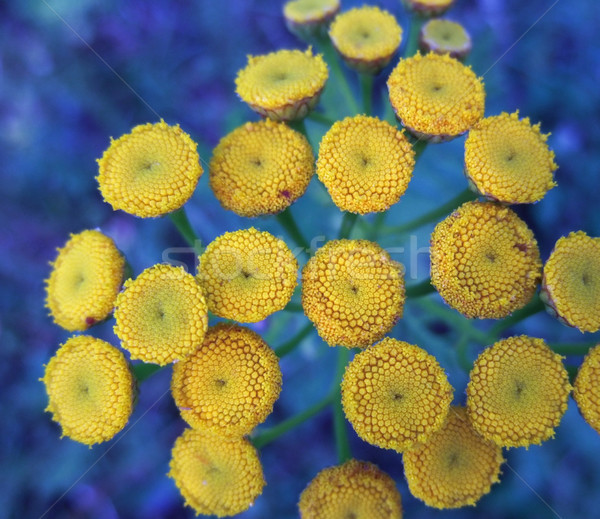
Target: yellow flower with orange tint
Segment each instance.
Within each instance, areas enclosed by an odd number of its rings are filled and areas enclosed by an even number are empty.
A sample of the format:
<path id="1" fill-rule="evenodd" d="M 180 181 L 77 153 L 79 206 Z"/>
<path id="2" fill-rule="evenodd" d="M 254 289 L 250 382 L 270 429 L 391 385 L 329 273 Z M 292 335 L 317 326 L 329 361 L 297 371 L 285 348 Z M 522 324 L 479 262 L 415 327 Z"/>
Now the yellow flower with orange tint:
<path id="1" fill-rule="evenodd" d="M 314 172 L 314 159 L 311 146 L 303 135 L 283 123 L 265 120 L 254 123 L 247 123 L 239 127 L 222 139 L 214 150 L 210 165 L 210 186 L 223 207 L 236 213 L 241 216 L 252 217 L 260 215 L 277 213 L 285 209 L 305 192 Z"/>
<path id="2" fill-rule="evenodd" d="M 448 54 L 452 57 L 457 59 L 462 60 L 470 53 L 472 47 L 471 38 L 463 26 L 455 22 L 448 20 L 435 18 L 430 20 L 422 26 L 419 36 L 419 46 L 425 53 L 430 52 L 434 52 L 438 54 Z"/>
<path id="3" fill-rule="evenodd" d="M 135 279 L 126 281 L 124 291 L 119 294 L 116 305 L 114 331 L 121 341 L 123 347 L 131 353 L 131 358 L 157 364 L 161 366 L 183 358 L 194 351 L 202 342 L 208 326 L 208 310 L 202 289 L 193 276 L 180 267 L 159 264 L 145 270 Z"/>
<path id="4" fill-rule="evenodd" d="M 404 134 L 388 123 L 377 118 L 358 115 L 333 124 L 321 141 L 317 166 L 317 175 L 327 189 L 334 203 L 342 210 L 361 214 L 384 211 L 399 200 L 406 190 L 411 177 L 415 162 L 413 149 Z"/>
<path id="5" fill-rule="evenodd" d="M 286 25 L 290 31 L 303 38 L 306 38 L 317 35 L 321 35 L 328 24 L 340 9 L 340 0 L 292 0 L 285 3 L 283 8 L 283 12 Z"/>
<path id="6" fill-rule="evenodd" d="M 464 204 L 436 226 L 431 238 L 431 281 L 446 303 L 469 318 L 502 318 L 525 305 L 533 296 L 541 276 L 541 263 L 537 243 L 530 229 L 511 209 L 494 203 L 474 201 Z"/>
<path id="7" fill-rule="evenodd" d="M 301 494 L 299 503 L 300 519 L 338 519 L 342 518 L 365 519 L 402 519 L 401 497 L 392 478 L 372 463 L 352 459 L 341 465 L 327 468 L 318 473 Z"/>
<path id="8" fill-rule="evenodd" d="M 102 196 L 115 210 L 121 210 L 140 217 L 154 217 L 166 214 L 182 207 L 191 196 L 203 171 L 199 163 L 197 144 L 178 126 L 170 126 L 162 121 L 155 124 L 146 124 L 137 126 L 129 133 L 116 140 L 112 140 L 110 146 L 98 161 L 99 173 L 97 178 Z"/>
<path id="9" fill-rule="evenodd" d="M 63 435 L 87 445 L 108 441 L 124 428 L 132 412 L 134 399 L 134 381 L 126 360 L 121 352 L 106 342 L 89 336 L 82 335 L 73 337 L 65 342 L 47 364 L 43 379 L 49 399 L 47 411 L 51 412 L 53 420 L 61 425 Z"/>
<path id="10" fill-rule="evenodd" d="M 405 291 L 402 265 L 391 260 L 390 255 L 375 243 L 364 240 L 335 240 L 327 243 L 308 261 L 302 272 L 302 303 L 305 314 L 314 324 L 320 336 L 331 346 L 365 347 L 382 338 L 395 324 L 401 318 L 405 299 Z"/>
<path id="11" fill-rule="evenodd" d="M 573 396 L 584 419 L 600 434 L 600 346 L 598 345 L 589 351 L 579 369 L 574 383 Z"/>
<path id="12" fill-rule="evenodd" d="M 455 0 L 403 0 L 403 2 L 408 9 L 422 16 L 436 16 L 441 14 L 447 10 L 453 5 Z"/>

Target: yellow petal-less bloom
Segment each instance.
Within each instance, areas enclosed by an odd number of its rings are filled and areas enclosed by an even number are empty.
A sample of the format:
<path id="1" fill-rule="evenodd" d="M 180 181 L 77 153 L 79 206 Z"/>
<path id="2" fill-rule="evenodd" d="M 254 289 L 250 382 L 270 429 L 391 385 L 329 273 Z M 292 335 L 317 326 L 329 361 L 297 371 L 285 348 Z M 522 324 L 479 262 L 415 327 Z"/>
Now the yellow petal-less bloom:
<path id="1" fill-rule="evenodd" d="M 539 444 L 554 436 L 554 432 L 567 408 L 568 397 L 571 390 L 568 375 L 559 355 L 554 353 L 543 340 L 524 336 L 518 336 L 501 340 L 483 351 L 477 359 L 471 372 L 467 390 L 467 408 L 470 419 L 475 429 L 483 436 L 501 446 L 508 447 L 528 446 L 532 444 Z"/>
<path id="2" fill-rule="evenodd" d="M 471 129 L 465 144 L 465 173 L 471 184 L 477 191 L 489 199 L 506 203 L 530 203 L 539 201 L 544 197 L 547 191 L 556 185 L 553 179 L 553 173 L 557 167 L 554 161 L 554 155 L 546 143 L 548 135 L 541 134 L 539 124 L 531 125 L 528 117 L 519 121 L 519 113 L 510 114 L 506 113 L 483 119 Z"/>
<path id="3" fill-rule="evenodd" d="M 503 462 L 502 449 L 494 443 L 483 438 L 471 426 L 465 408 L 452 406 L 447 420 L 442 429 L 433 434 L 428 441 L 402 454 L 405 473 L 410 492 L 429 506 L 442 509 L 457 508 L 469 505 L 475 505 L 480 498 L 489 492 L 492 484 L 499 481 L 500 467 Z"/>
<path id="4" fill-rule="evenodd" d="M 129 133 L 116 140 L 112 140 L 110 146 L 98 160 L 99 174 L 97 178 L 102 196 L 115 210 L 121 210 L 140 217 L 154 217 L 166 214 L 180 208 L 191 196 L 203 171 L 200 165 L 197 144 L 178 126 L 170 126 L 162 121 L 155 124 L 146 124 L 137 126 Z"/>
<path id="5" fill-rule="evenodd" d="M 419 46 L 425 53 L 430 52 L 434 52 L 438 54 L 448 54 L 452 57 L 460 60 L 464 60 L 471 50 L 472 46 L 471 38 L 463 26 L 453 21 L 442 19 L 431 19 L 422 26 L 419 36 Z"/>
<path id="6" fill-rule="evenodd" d="M 574 383 L 573 396 L 577 404 L 581 414 L 589 425 L 595 429 L 600 435 L 600 345 L 597 345 L 589 351 L 579 369 Z"/>
<path id="7" fill-rule="evenodd" d="M 284 242 L 269 233 L 251 228 L 223 234 L 209 244 L 200 259 L 197 277 L 206 293 L 209 310 L 218 316 L 246 323 L 261 321 L 273 313 L 284 308 L 290 300 L 297 283 L 298 264 L 293 254 Z"/>
<path id="8" fill-rule="evenodd" d="M 404 134 L 388 123 L 377 118 L 360 115 L 335 122 L 324 136 L 320 144 L 317 165 L 317 175 L 326 187 L 334 203 L 342 210 L 361 214 L 384 211 L 399 200 L 406 190 L 411 177 L 415 162 L 413 149 Z"/>
<path id="9" fill-rule="evenodd" d="M 293 0 L 285 3 L 283 8 L 283 12 L 286 25 L 291 32 L 303 38 L 324 34 L 324 30 L 333 17 L 340 11 L 340 0 Z"/>
<path id="10" fill-rule="evenodd" d="M 52 418 L 61 425 L 63 435 L 87 445 L 91 445 L 109 440 L 124 428 L 132 412 L 134 399 L 134 380 L 126 360 L 120 351 L 106 342 L 89 336 L 82 335 L 71 338 L 65 342 L 47 364 L 43 380 L 49 399 L 47 410 L 52 413 Z"/>
<path id="11" fill-rule="evenodd" d="M 450 56 L 430 53 L 424 56 L 418 54 L 413 57 L 401 60 L 392 72 L 387 82 L 390 101 L 398 118 L 407 129 L 417 137 L 433 142 L 447 141 L 463 134 L 484 116 L 485 93 L 483 83 L 471 69 Z"/>
<path id="12" fill-rule="evenodd" d="M 502 318 L 522 307 L 532 298 L 541 277 L 541 263 L 537 243 L 530 229 L 511 209 L 491 202 L 467 202 L 437 225 L 431 237 L 431 281 L 446 303 L 469 318 Z"/>
<path id="13" fill-rule="evenodd" d="M 364 240 L 335 240 L 327 243 L 307 262 L 302 273 L 302 303 L 305 314 L 314 324 L 319 335 L 331 346 L 364 347 L 372 344 L 383 337 L 396 323 L 402 316 L 405 294 L 403 271 L 402 265 L 392 260 L 387 252 L 375 243 Z"/>
<path id="14" fill-rule="evenodd" d="M 214 150 L 210 165 L 210 186 L 224 208 L 246 217 L 277 213 L 285 209 L 305 192 L 314 172 L 314 159 L 311 146 L 303 135 L 283 123 L 265 120 L 255 123 L 247 123 L 239 127 L 222 139 Z"/>
<path id="15" fill-rule="evenodd" d="M 265 55 L 257 56 L 248 56 L 248 65 L 239 72 L 236 81 L 236 92 L 253 110 L 267 117 L 277 120 L 292 120 L 302 118 L 315 106 L 323 89 L 328 76 L 327 66 L 320 55 L 313 55 L 310 48 L 304 52 L 297 50 L 282 50 Z"/>
<path id="16" fill-rule="evenodd" d="M 300 519 L 338 519 L 342 518 L 365 519 L 402 519 L 401 497 L 392 478 L 372 463 L 352 459 L 341 465 L 327 468 L 318 473 L 301 494 L 299 502 Z"/>
<path id="17" fill-rule="evenodd" d="M 455 0 L 403 0 L 404 5 L 410 10 L 422 16 L 438 16 L 450 8 L 453 4 Z"/>
<path id="18" fill-rule="evenodd" d="M 343 410 L 359 437 L 373 445 L 402 452 L 426 440 L 444 425 L 451 404 L 453 391 L 442 368 L 434 357 L 421 348 L 395 339 L 386 339 L 356 355 L 346 369 L 341 387 Z"/>
<path id="19" fill-rule="evenodd" d="M 544 266 L 541 297 L 553 315 L 566 325 L 576 328 L 583 332 L 597 332 L 600 328 L 600 238 L 588 236 L 585 232 L 580 231 L 571 233 L 566 237 L 562 237 L 557 241 L 553 250 Z"/>
<path id="20" fill-rule="evenodd" d="M 203 341 L 208 325 L 208 310 L 202 289 L 193 276 L 180 267 L 159 264 L 145 270 L 134 280 L 128 280 L 125 284 L 125 290 L 118 295 L 115 313 L 116 323 L 113 330 L 121 341 L 123 347 L 130 352 L 131 358 L 162 365 L 181 359 L 194 351 Z"/>
<path id="21" fill-rule="evenodd" d="M 232 437 L 247 435 L 270 414 L 281 389 L 281 373 L 276 355 L 258 334 L 249 329 L 229 324 L 219 324 L 208 330 L 203 343 L 195 352 L 174 366 L 171 388 L 174 399 L 183 417 L 193 428 L 220 435 Z"/>
<path id="22" fill-rule="evenodd" d="M 70 331 L 82 331 L 109 316 L 112 311 L 124 277 L 125 260 L 110 237 L 95 230 L 87 230 L 78 234 L 72 235 L 63 248 L 59 249 L 56 260 L 51 264 L 52 272 L 46 282 L 46 304 L 55 322 L 60 326 Z"/>
<path id="23" fill-rule="evenodd" d="M 372 6 L 364 6 L 359 8 L 355 8 L 341 14 L 337 15 L 330 27 L 329 34 L 333 45 L 349 66 L 357 70 L 375 74 L 388 64 L 401 43 L 402 30 L 394 16 L 388 12 Z"/>
<path id="24" fill-rule="evenodd" d="M 172 450 L 169 475 L 175 482 L 187 505 L 194 509 L 197 514 L 212 515 L 223 517 L 236 515 L 248 509 L 262 492 L 265 482 L 257 451 L 248 440 L 241 438 L 232 439 L 220 437 L 216 435 L 207 435 L 197 430 L 187 428 L 176 441 Z"/>

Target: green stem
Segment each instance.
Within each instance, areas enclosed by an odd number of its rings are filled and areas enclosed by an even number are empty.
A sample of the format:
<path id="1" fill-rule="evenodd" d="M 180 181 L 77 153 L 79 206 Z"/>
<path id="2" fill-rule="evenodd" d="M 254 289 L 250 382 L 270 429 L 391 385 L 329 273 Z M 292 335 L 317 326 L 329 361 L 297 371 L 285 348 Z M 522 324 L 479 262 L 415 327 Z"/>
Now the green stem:
<path id="1" fill-rule="evenodd" d="M 501 333 L 519 323 L 527 318 L 544 310 L 545 308 L 540 296 L 536 293 L 531 301 L 524 307 L 514 312 L 513 314 L 499 322 L 490 329 L 489 334 L 490 338 L 495 341 Z"/>
<path id="2" fill-rule="evenodd" d="M 373 223 L 370 227 L 367 233 L 367 239 L 371 241 L 377 241 L 380 231 L 385 222 L 386 217 L 387 215 L 387 211 L 383 211 L 376 214 Z"/>
<path id="3" fill-rule="evenodd" d="M 343 217 L 339 233 L 339 239 L 348 239 L 350 236 L 355 223 L 357 222 L 358 214 L 346 212 Z"/>
<path id="4" fill-rule="evenodd" d="M 435 287 L 431 284 L 431 280 L 432 279 L 428 278 L 420 282 L 407 287 L 406 290 L 406 298 L 418 298 L 436 292 Z"/>
<path id="5" fill-rule="evenodd" d="M 289 302 L 283 309 L 283 311 L 288 312 L 303 312 L 303 308 L 301 304 L 299 303 Z"/>
<path id="6" fill-rule="evenodd" d="M 305 254 L 310 254 L 310 246 L 299 229 L 295 221 L 291 212 L 290 207 L 287 207 L 284 211 L 277 214 L 276 217 L 281 226 L 283 227 L 295 243 L 300 247 Z"/>
<path id="7" fill-rule="evenodd" d="M 414 160 L 417 161 L 427 146 L 428 142 L 425 140 L 420 138 L 413 143 L 413 148 L 415 155 Z"/>
<path id="8" fill-rule="evenodd" d="M 289 121 L 288 124 L 291 128 L 300 133 L 304 136 L 309 143 L 314 153 L 315 153 L 316 149 L 310 137 L 305 124 L 304 119 Z"/>
<path id="9" fill-rule="evenodd" d="M 351 458 L 351 454 L 347 430 L 346 421 L 341 401 L 341 384 L 350 355 L 350 350 L 344 347 L 339 347 L 338 354 L 335 391 L 335 399 L 333 403 L 334 433 L 335 437 L 336 449 L 339 463 L 342 464 Z"/>
<path id="10" fill-rule="evenodd" d="M 156 373 L 161 370 L 165 366 L 161 366 L 154 364 L 140 362 L 142 363 L 137 363 L 131 366 L 131 370 L 134 376 L 138 383 L 140 383 L 146 380 Z"/>
<path id="11" fill-rule="evenodd" d="M 410 57 L 416 54 L 418 48 L 418 44 L 419 34 L 422 26 L 424 22 L 424 18 L 417 14 L 412 14 L 410 18 L 409 28 L 409 32 L 407 40 L 404 56 L 406 58 Z"/>
<path id="12" fill-rule="evenodd" d="M 201 242 L 195 233 L 191 225 L 184 207 L 182 206 L 181 208 L 169 214 L 171 220 L 187 244 L 192 247 L 197 254 L 201 253 L 202 246 Z"/>
<path id="13" fill-rule="evenodd" d="M 302 341 L 306 337 L 309 335 L 314 328 L 312 324 L 313 323 L 309 323 L 303 327 L 296 335 L 276 349 L 275 352 L 278 357 L 281 358 L 293 351 Z"/>
<path id="14" fill-rule="evenodd" d="M 311 111 L 307 116 L 307 118 L 313 121 L 327 126 L 331 126 L 336 122 L 332 119 L 326 116 L 326 115 L 316 111 Z"/>
<path id="15" fill-rule="evenodd" d="M 470 373 L 473 366 L 473 362 L 469 359 L 468 354 L 469 337 L 468 333 L 463 332 L 459 339 L 456 348 L 457 358 L 460 366 L 466 373 Z"/>
<path id="16" fill-rule="evenodd" d="M 371 115 L 372 109 L 372 90 L 374 78 L 372 74 L 364 73 L 359 73 L 360 81 L 362 99 L 363 109 L 364 114 L 368 116 Z"/>
<path id="17" fill-rule="evenodd" d="M 584 356 L 588 353 L 591 348 L 595 346 L 598 342 L 594 342 L 583 344 L 561 343 L 555 343 L 549 344 L 550 347 L 554 352 L 564 356 Z"/>

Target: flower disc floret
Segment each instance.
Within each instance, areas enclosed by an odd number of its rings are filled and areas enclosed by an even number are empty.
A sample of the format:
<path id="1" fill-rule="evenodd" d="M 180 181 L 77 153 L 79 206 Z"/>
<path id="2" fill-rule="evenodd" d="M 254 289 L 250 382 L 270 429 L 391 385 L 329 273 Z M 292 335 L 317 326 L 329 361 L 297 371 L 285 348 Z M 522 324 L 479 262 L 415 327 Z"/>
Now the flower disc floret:
<path id="1" fill-rule="evenodd" d="M 284 242 L 269 233 L 251 228 L 223 234 L 208 245 L 200 260 L 197 277 L 206 293 L 209 310 L 218 316 L 246 323 L 260 321 L 275 312 L 284 308 L 290 300 L 297 283 L 298 264 L 293 254 Z"/>
<path id="2" fill-rule="evenodd" d="M 404 133 L 388 123 L 377 118 L 358 115 L 333 124 L 321 141 L 317 166 L 317 175 L 326 187 L 334 203 L 342 210 L 362 214 L 387 210 L 391 205 L 397 202 L 404 193 L 411 178 L 415 163 L 414 152 Z"/>
<path id="3" fill-rule="evenodd" d="M 191 196 L 203 171 L 199 161 L 196 143 L 178 126 L 171 126 L 162 121 L 155 124 L 146 124 L 137 126 L 129 133 L 116 140 L 112 140 L 110 146 L 99 160 L 99 174 L 97 178 L 102 196 L 115 210 L 121 210 L 139 217 L 154 217 L 166 214 L 182 207 Z"/>
<path id="4" fill-rule="evenodd" d="M 341 388 L 343 409 L 354 430 L 363 440 L 377 446 L 402 452 L 426 440 L 444 424 L 452 401 L 452 389 L 443 370 L 435 358 L 420 347 L 390 338 L 386 339 L 356 355 L 346 369 Z"/>
<path id="5" fill-rule="evenodd" d="M 43 381 L 45 385 L 49 400 L 46 410 L 52 413 L 52 418 L 61 425 L 63 435 L 87 445 L 108 441 L 124 428 L 132 412 L 134 397 L 134 381 L 126 360 L 121 352 L 106 342 L 89 336 L 81 335 L 69 339 L 59 349 L 46 366 Z"/>
<path id="6" fill-rule="evenodd" d="M 537 243 L 530 229 L 511 209 L 491 202 L 468 202 L 460 207 L 443 221 L 437 225 L 431 237 L 431 281 L 446 303 L 469 318 L 502 318 L 525 305 L 533 296 L 541 276 L 541 263 Z"/>
<path id="7" fill-rule="evenodd" d="M 255 123 L 247 123 L 236 129 L 221 140 L 215 149 L 210 164 L 210 186 L 223 207 L 236 213 L 241 216 L 250 217 L 281 212 L 298 198 L 303 195 L 314 173 L 314 159 L 311 147 L 306 138 L 283 123 L 265 120 Z"/>
<path id="8" fill-rule="evenodd" d="M 554 432 L 567 408 L 568 397 L 571 389 L 567 372 L 562 363 L 561 357 L 550 349 L 543 340 L 524 336 L 518 336 L 499 341 L 482 352 L 476 361 L 470 375 L 467 391 L 467 408 L 470 419 L 475 429 L 483 436 L 501 446 L 508 447 L 528 446 L 532 444 L 539 444 L 554 436 Z"/>
<path id="9" fill-rule="evenodd" d="M 371 463 L 352 459 L 341 465 L 327 468 L 318 473 L 301 494 L 299 503 L 300 519 L 337 519 L 342 518 L 365 519 L 402 519 L 401 497 L 391 477 Z"/>
<path id="10" fill-rule="evenodd" d="M 573 396 L 584 419 L 600 434 L 600 344 L 589 351 L 579 369 L 574 383 Z"/>
<path id="11" fill-rule="evenodd" d="M 405 299 L 405 291 L 402 265 L 391 260 L 390 255 L 375 243 L 364 240 L 336 240 L 326 243 L 306 264 L 302 273 L 302 303 L 305 314 L 314 324 L 320 336 L 331 346 L 365 347 L 382 338 L 395 324 L 401 318 Z"/>
<path id="12" fill-rule="evenodd" d="M 455 0 L 403 0 L 403 2 L 408 9 L 422 16 L 437 16 L 445 12 L 453 5 Z"/>
<path id="13" fill-rule="evenodd" d="M 387 82 L 391 104 L 398 118 L 409 131 L 418 137 L 434 142 L 446 141 L 463 134 L 484 116 L 485 93 L 483 83 L 471 69 L 450 56 L 430 53 L 424 56 L 418 54 L 410 58 L 402 59 L 392 72 Z"/>
<path id="14" fill-rule="evenodd" d="M 123 291 L 118 295 L 115 313 L 116 322 L 114 331 L 121 341 L 123 347 L 130 352 L 131 358 L 162 365 L 181 359 L 194 351 L 203 341 L 208 325 L 208 310 L 202 289 L 193 276 L 180 267 L 159 264 L 145 270 L 134 280 L 128 280 Z"/>
<path id="15" fill-rule="evenodd" d="M 460 60 L 464 60 L 471 50 L 472 46 L 471 38 L 463 26 L 455 22 L 443 19 L 431 19 L 422 26 L 419 36 L 419 46 L 425 53 L 430 52 L 434 52 L 437 54 L 448 54 L 452 57 Z"/>
<path id="16" fill-rule="evenodd" d="M 329 23 L 340 10 L 340 0 L 293 0 L 285 3 L 283 8 L 283 12 L 286 25 L 290 31 L 303 38 L 307 38 L 312 36 L 325 34 L 325 29 Z"/>
<path id="17" fill-rule="evenodd" d="M 125 260 L 111 238 L 95 230 L 87 230 L 77 234 L 72 234 L 63 248 L 59 249 L 56 260 L 51 264 L 52 272 L 46 282 L 46 306 L 50 309 L 50 314 L 58 325 L 70 331 L 84 331 L 97 322 L 105 319 L 111 314 L 124 277 Z"/>

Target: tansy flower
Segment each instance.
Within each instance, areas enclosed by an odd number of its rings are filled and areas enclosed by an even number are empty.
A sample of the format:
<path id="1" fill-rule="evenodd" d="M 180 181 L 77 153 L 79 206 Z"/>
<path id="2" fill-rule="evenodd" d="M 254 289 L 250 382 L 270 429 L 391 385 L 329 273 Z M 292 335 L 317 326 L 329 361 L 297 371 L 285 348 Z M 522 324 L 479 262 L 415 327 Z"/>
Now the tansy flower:
<path id="1" fill-rule="evenodd" d="M 96 230 L 87 230 L 72 236 L 63 248 L 58 250 L 57 258 L 51 265 L 53 270 L 46 282 L 46 304 L 55 322 L 69 331 L 84 331 L 95 323 L 104 319 L 112 312 L 117 295 L 123 281 L 125 261 L 112 240 L 107 236 Z"/>
<path id="2" fill-rule="evenodd" d="M 547 140 L 548 135 L 541 134 L 539 125 L 531 125 L 528 118 L 519 120 L 518 111 L 512 114 L 503 113 L 500 115 L 483 119 L 471 129 L 465 144 L 465 173 L 471 184 L 477 191 L 489 199 L 507 203 L 529 203 L 541 200 L 549 189 L 556 185 L 553 179 L 553 173 L 557 167 L 554 161 L 554 153 L 548 149 Z"/>
<path id="3" fill-rule="evenodd" d="M 404 5 L 410 10 L 422 16 L 438 16 L 450 8 L 453 4 L 455 0 L 403 0 Z"/>
<path id="4" fill-rule="evenodd" d="M 356 355 L 346 369 L 341 388 L 343 409 L 359 437 L 371 444 L 400 452 L 412 448 L 417 444 L 425 441 L 444 424 L 452 399 L 452 389 L 443 370 L 434 357 L 415 345 L 389 338 L 388 338 Z"/>
<path id="5" fill-rule="evenodd" d="M 590 350 L 579 369 L 574 383 L 573 396 L 584 419 L 600 434 L 600 346 L 598 345 Z"/>
<path id="6" fill-rule="evenodd" d="M 429 506 L 442 509 L 455 508 L 476 504 L 481 497 L 489 492 L 492 484 L 499 481 L 500 467 L 503 461 L 502 451 L 500 447 L 480 436 L 473 428 L 469 422 L 465 408 L 459 407 L 451 407 L 447 420 L 443 427 L 432 435 L 430 439 L 403 454 L 403 463 L 406 477 L 410 492 Z"/>
<path id="7" fill-rule="evenodd" d="M 218 316 L 242 322 L 258 322 L 286 306 L 289 301 L 296 286 L 298 263 L 286 244 L 269 233 L 251 228 L 223 234 L 208 245 L 200 260 L 197 277 L 205 290 L 209 310 Z"/>
<path id="8" fill-rule="evenodd" d="M 277 357 L 258 334 L 246 328 L 228 324 L 220 324 L 208 330 L 203 343 L 192 355 L 174 365 L 171 387 L 174 399 L 183 417 L 193 428 L 224 436 L 242 436 L 250 433 L 255 426 L 263 422 L 270 413 L 281 389 L 281 374 Z"/>
<path id="9" fill-rule="evenodd" d="M 283 9 L 284 18 L 287 28 L 293 33 L 304 39 L 324 34 L 324 30 L 335 15 L 339 12 L 340 6 L 340 0 L 293 0 L 285 3 Z"/>
<path id="10" fill-rule="evenodd" d="M 316 173 L 328 190 L 334 203 L 342 210 L 361 214 L 387 210 L 392 204 L 396 203 L 405 191 L 411 178 L 415 162 L 413 149 L 404 134 L 388 123 L 373 117 L 359 115 L 335 122 L 320 142 Z"/>
<path id="11" fill-rule="evenodd" d="M 485 93 L 482 80 L 475 75 L 471 68 L 448 56 L 431 53 L 424 56 L 418 54 L 413 57 L 401 60 L 391 74 L 387 82 L 390 101 L 398 118 L 407 129 L 416 136 L 434 142 L 446 141 L 463 134 L 482 118 L 484 114 Z"/>
<path id="12" fill-rule="evenodd" d="M 265 55 L 257 56 L 248 56 L 248 65 L 239 72 L 236 81 L 236 92 L 252 109 L 260 114 L 275 120 L 290 120 L 302 118 L 315 106 L 323 89 L 328 76 L 327 66 L 320 55 L 313 56 L 311 48 L 304 52 L 297 50 L 282 50 Z"/>
<path id="13" fill-rule="evenodd" d="M 203 171 L 199 163 L 197 144 L 178 126 L 170 126 L 163 121 L 155 124 L 137 125 L 131 132 L 112 142 L 99 161 L 99 174 L 97 178 L 102 196 L 112 207 L 140 217 L 154 217 L 166 214 L 180 208 L 191 196 Z"/>
<path id="14" fill-rule="evenodd" d="M 475 202 L 466 203 L 437 225 L 431 237 L 431 277 L 432 283 L 446 302 L 467 317 L 492 318 L 502 318 L 525 305 L 533 296 L 541 275 L 541 264 L 537 243 L 531 231 L 523 221 L 510 209 L 490 202 Z"/>
<path id="15" fill-rule="evenodd" d="M 134 397 L 134 381 L 125 358 L 121 352 L 106 342 L 89 336 L 81 335 L 70 338 L 56 353 L 47 364 L 43 380 L 49 399 L 47 410 L 52 413 L 52 418 L 61 425 L 63 435 L 87 445 L 91 445 L 109 440 L 124 428 L 132 412 Z"/>
<path id="16" fill-rule="evenodd" d="M 402 315 L 405 293 L 402 265 L 391 260 L 390 255 L 375 243 L 363 240 L 335 240 L 327 243 L 307 262 L 302 273 L 302 303 L 305 314 L 314 324 L 320 336 L 331 346 L 365 347 L 382 338 L 395 324 Z"/>
<path id="17" fill-rule="evenodd" d="M 375 74 L 388 64 L 401 43 L 402 30 L 393 15 L 388 12 L 371 6 L 358 7 L 336 16 L 330 28 L 329 34 L 333 45 L 349 66 L 359 71 Z"/>
<path id="18" fill-rule="evenodd" d="M 553 352 L 543 340 L 524 336 L 518 336 L 499 341 L 482 352 L 476 361 L 470 375 L 467 391 L 467 407 L 470 419 L 475 429 L 483 436 L 501 446 L 510 447 L 527 446 L 540 443 L 554 436 L 554 432 L 567 408 L 568 397 L 571 389 L 567 372 L 562 363 L 561 357 Z"/>
<path id="19" fill-rule="evenodd" d="M 115 312 L 116 325 L 113 330 L 122 342 L 122 346 L 130 352 L 131 358 L 162 365 L 181 359 L 194 351 L 202 343 L 208 324 L 208 311 L 202 289 L 193 276 L 180 267 L 159 264 L 145 270 L 134 280 L 128 280 L 125 284 L 125 290 L 118 295 Z"/>
<path id="20" fill-rule="evenodd" d="M 455 22 L 443 19 L 432 19 L 422 26 L 419 36 L 419 46 L 425 53 L 430 52 L 434 52 L 438 54 L 449 54 L 451 57 L 462 60 L 470 53 L 472 47 L 471 38 L 463 26 Z"/>
<path id="21" fill-rule="evenodd" d="M 342 518 L 363 519 L 402 519 L 401 497 L 392 479 L 375 465 L 370 463 L 352 459 L 341 465 L 327 468 L 318 473 L 301 494 L 299 503 L 300 519 L 338 519 Z"/>
<path id="22" fill-rule="evenodd" d="M 236 129 L 221 140 L 213 153 L 210 165 L 210 184 L 217 198 L 225 208 L 246 217 L 278 213 L 286 208 L 304 193 L 314 172 L 314 159 L 311 147 L 306 138 L 283 123 L 278 123 L 268 120 L 253 123 L 248 123 Z"/>
<path id="23" fill-rule="evenodd" d="M 566 237 L 561 237 L 557 242 L 544 267 L 541 296 L 548 309 L 565 324 L 576 328 L 583 332 L 595 332 L 600 329 L 600 238 L 594 238 L 581 231 L 571 233 Z"/>
<path id="24" fill-rule="evenodd" d="M 247 510 L 261 493 L 265 483 L 261 465 L 255 448 L 244 438 L 229 439 L 214 435 L 207 435 L 195 429 L 186 429 L 176 441 L 172 451 L 169 475 L 175 482 L 187 505 L 194 509 L 196 514 L 215 515 L 219 517 L 232 516 Z"/>

